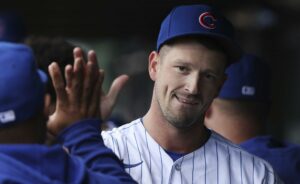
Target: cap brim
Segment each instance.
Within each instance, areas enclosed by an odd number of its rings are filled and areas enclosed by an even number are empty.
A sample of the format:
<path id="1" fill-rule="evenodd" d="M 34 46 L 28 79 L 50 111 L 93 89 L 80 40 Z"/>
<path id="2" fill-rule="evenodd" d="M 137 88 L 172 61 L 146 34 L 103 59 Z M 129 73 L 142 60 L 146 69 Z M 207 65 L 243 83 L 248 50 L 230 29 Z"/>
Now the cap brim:
<path id="1" fill-rule="evenodd" d="M 192 36 L 199 37 L 203 37 L 210 38 L 216 41 L 224 50 L 228 57 L 229 64 L 235 63 L 235 62 L 239 61 L 243 54 L 243 51 L 239 45 L 233 41 L 221 35 L 212 33 L 200 33 L 202 34 L 196 33 L 185 33 L 181 35 L 177 35 L 169 37 L 169 39 L 164 42 L 160 44 L 160 47 L 164 45 L 166 43 L 175 39 L 187 37 Z"/>

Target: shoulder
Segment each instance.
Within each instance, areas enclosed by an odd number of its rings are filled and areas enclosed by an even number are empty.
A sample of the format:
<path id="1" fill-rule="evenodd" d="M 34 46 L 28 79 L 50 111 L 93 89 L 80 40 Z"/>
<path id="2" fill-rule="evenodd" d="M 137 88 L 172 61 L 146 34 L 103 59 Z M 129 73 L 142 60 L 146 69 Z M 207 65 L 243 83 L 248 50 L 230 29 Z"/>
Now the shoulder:
<path id="1" fill-rule="evenodd" d="M 257 160 L 260 162 L 268 164 L 267 162 L 260 158 L 252 154 L 245 150 L 241 147 L 238 145 L 233 143 L 229 140 L 225 138 L 219 134 L 213 131 L 212 130 L 211 139 L 211 145 L 212 143 L 213 142 L 219 146 L 217 147 L 219 147 L 226 150 L 228 155 L 241 155 L 241 157 L 255 159 L 253 160 Z"/>
<path id="2" fill-rule="evenodd" d="M 112 150 L 120 159 L 124 159 L 124 155 L 128 154 L 128 151 L 137 150 L 138 152 L 139 148 L 139 142 L 143 140 L 145 136 L 143 136 L 145 129 L 140 118 L 135 120 L 127 124 L 121 126 L 110 131 L 103 131 L 101 134 L 103 138 L 104 142 L 104 144 Z"/>
<path id="3" fill-rule="evenodd" d="M 238 145 L 235 144 L 223 137 L 217 133 L 212 131 L 212 132 L 209 145 L 210 144 L 214 144 L 218 147 L 218 151 L 220 152 L 227 157 L 230 163 L 235 165 L 237 164 L 240 168 L 241 166 L 241 170 L 247 170 L 250 164 L 253 166 L 254 172 L 263 172 L 272 175 L 276 175 L 272 167 L 268 162 L 261 158 L 250 153 L 242 148 Z"/>
<path id="4" fill-rule="evenodd" d="M 139 130 L 143 129 L 143 125 L 141 119 L 137 119 L 127 124 L 125 124 L 117 128 L 115 128 L 109 131 L 102 131 L 101 136 L 102 134 L 103 139 L 106 139 L 112 137 L 118 138 L 116 137 L 123 137 L 128 135 L 133 132 L 137 131 L 141 131 Z"/>
<path id="5" fill-rule="evenodd" d="M 259 149 L 265 149 L 272 150 L 272 152 L 278 151 L 283 152 L 297 151 L 298 153 L 300 150 L 300 145 L 294 144 L 283 140 L 277 139 L 272 136 L 268 135 L 264 136 L 260 136 L 254 137 L 241 143 L 240 146 L 244 148 Z"/>

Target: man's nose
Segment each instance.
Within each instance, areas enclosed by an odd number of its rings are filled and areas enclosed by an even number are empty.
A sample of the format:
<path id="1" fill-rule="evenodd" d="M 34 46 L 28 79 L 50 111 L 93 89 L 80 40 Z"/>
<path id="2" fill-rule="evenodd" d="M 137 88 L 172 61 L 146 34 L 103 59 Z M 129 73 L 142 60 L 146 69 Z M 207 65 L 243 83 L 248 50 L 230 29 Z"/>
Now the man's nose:
<path id="1" fill-rule="evenodd" d="M 195 74 L 190 76 L 186 79 L 186 82 L 185 89 L 188 93 L 193 94 L 198 94 L 199 90 L 200 76 L 201 75 Z"/>

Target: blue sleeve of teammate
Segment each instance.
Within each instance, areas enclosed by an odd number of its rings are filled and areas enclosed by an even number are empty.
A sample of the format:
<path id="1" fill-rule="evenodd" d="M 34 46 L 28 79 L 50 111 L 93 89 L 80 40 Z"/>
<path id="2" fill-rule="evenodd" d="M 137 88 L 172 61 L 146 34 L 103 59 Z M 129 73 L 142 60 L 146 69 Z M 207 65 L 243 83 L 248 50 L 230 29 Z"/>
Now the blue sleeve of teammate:
<path id="1" fill-rule="evenodd" d="M 122 183 L 126 184 L 136 183 L 125 171 L 122 163 L 113 152 L 104 145 L 103 140 L 100 134 L 100 121 L 95 119 L 86 120 L 80 121 L 62 131 L 58 137 L 58 139 L 69 151 L 71 156 L 79 156 L 83 160 L 85 164 L 88 169 L 88 175 L 87 177 L 88 183 L 93 183 L 98 181 L 98 177 L 102 177 L 106 176 L 107 180 L 103 181 L 103 178 L 100 183 Z"/>

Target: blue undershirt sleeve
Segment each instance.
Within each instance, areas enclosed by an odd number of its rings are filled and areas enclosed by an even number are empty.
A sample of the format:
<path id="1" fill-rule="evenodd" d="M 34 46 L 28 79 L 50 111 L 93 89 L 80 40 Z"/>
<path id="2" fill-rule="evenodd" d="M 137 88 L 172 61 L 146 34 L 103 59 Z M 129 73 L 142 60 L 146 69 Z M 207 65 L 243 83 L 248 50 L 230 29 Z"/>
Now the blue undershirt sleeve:
<path id="1" fill-rule="evenodd" d="M 100 127 L 101 121 L 97 119 L 89 119 L 80 121 L 65 129 L 58 135 L 58 140 L 63 146 L 67 148 L 71 156 L 80 157 L 84 162 L 88 170 L 88 175 L 86 179 L 90 182 L 87 183 L 92 183 L 93 177 L 97 183 L 97 176 L 107 176 L 107 183 L 112 184 L 108 182 L 119 183 L 127 184 L 136 183 L 125 171 L 122 163 L 112 151 L 104 145 L 103 140 L 100 134 L 101 132 Z M 102 173 L 98 175 L 97 173 Z"/>

